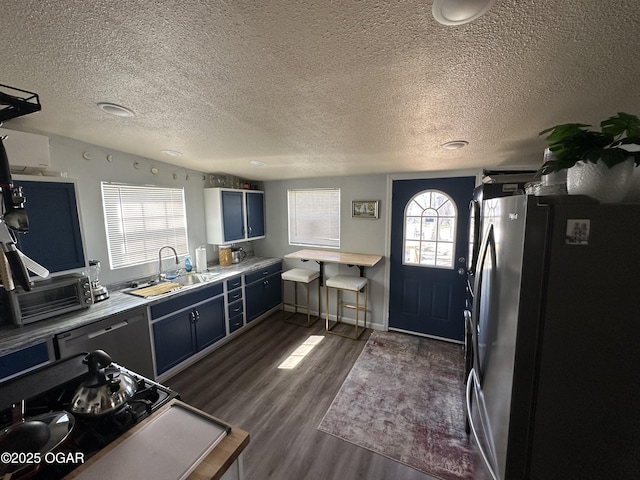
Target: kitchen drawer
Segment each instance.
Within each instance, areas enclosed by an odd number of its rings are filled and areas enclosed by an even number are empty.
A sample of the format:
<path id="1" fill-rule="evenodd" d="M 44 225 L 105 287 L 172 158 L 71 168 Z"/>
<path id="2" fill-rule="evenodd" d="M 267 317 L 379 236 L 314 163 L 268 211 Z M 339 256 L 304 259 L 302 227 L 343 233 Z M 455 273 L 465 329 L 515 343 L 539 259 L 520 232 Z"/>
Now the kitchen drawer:
<path id="1" fill-rule="evenodd" d="M 228 308 L 228 318 L 231 318 L 241 314 L 244 312 L 243 303 L 242 299 L 241 299 L 237 301 L 232 303 L 229 303 Z"/>
<path id="2" fill-rule="evenodd" d="M 223 293 L 223 283 L 219 283 L 213 285 L 199 288 L 194 290 L 193 292 L 178 296 L 163 301 L 150 307 L 152 319 L 156 319 L 191 306 L 219 295 Z"/>
<path id="3" fill-rule="evenodd" d="M 283 263 L 279 262 L 268 266 L 255 272 L 245 275 L 245 282 L 247 285 L 254 282 L 258 281 L 268 276 L 281 271 L 282 269 L 282 264 Z"/>
<path id="4" fill-rule="evenodd" d="M 244 317 L 242 313 L 234 317 L 229 319 L 229 333 L 232 333 L 242 327 L 243 327 Z"/>
<path id="5" fill-rule="evenodd" d="M 229 304 L 230 304 L 243 298 L 243 290 L 240 288 L 229 292 L 227 296 L 227 300 Z"/>
<path id="6" fill-rule="evenodd" d="M 237 276 L 226 280 L 226 283 L 227 291 L 230 291 L 241 287 L 242 285 L 242 278 L 241 276 Z"/>

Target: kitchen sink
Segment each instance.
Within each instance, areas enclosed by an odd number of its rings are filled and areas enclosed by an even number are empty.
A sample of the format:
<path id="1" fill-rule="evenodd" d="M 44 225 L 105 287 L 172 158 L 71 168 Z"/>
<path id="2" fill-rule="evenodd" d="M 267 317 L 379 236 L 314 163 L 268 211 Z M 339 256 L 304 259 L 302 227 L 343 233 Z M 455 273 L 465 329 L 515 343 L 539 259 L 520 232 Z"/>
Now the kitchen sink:
<path id="1" fill-rule="evenodd" d="M 144 297 L 144 298 L 155 297 L 168 294 L 185 287 L 196 285 L 213 281 L 221 274 L 213 273 L 203 273 L 201 274 L 194 274 L 181 276 L 163 281 L 159 283 L 151 283 L 135 288 L 123 290 L 124 293 Z"/>
<path id="2" fill-rule="evenodd" d="M 199 284 L 207 281 L 199 275 L 195 274 L 196 275 L 191 275 L 181 276 L 167 281 L 177 283 L 183 286 Z"/>

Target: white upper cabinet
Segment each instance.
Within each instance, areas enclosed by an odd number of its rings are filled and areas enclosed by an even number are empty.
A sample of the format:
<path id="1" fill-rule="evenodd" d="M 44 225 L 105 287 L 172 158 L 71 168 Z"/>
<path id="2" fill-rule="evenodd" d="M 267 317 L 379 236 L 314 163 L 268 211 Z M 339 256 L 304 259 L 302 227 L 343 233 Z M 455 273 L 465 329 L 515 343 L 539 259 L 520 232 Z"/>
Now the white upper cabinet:
<path id="1" fill-rule="evenodd" d="M 251 240 L 265 237 L 264 191 L 242 190 L 222 188 L 206 188 L 204 192 L 205 198 L 205 220 L 207 240 L 209 244 L 219 245 Z"/>

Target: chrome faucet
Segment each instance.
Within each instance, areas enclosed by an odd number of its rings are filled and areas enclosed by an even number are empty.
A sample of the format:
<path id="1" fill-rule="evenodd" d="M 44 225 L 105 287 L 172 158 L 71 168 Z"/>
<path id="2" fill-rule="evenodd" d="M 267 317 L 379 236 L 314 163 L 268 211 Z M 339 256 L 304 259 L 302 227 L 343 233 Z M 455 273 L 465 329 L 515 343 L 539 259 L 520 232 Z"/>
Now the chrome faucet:
<path id="1" fill-rule="evenodd" d="M 178 266 L 179 262 L 178 256 L 176 250 L 172 247 L 167 245 L 160 248 L 159 250 L 158 275 L 158 282 L 160 282 L 164 280 L 166 276 L 162 273 L 162 250 L 166 248 L 168 248 L 172 250 L 174 254 L 175 258 L 176 266 L 177 264 Z"/>

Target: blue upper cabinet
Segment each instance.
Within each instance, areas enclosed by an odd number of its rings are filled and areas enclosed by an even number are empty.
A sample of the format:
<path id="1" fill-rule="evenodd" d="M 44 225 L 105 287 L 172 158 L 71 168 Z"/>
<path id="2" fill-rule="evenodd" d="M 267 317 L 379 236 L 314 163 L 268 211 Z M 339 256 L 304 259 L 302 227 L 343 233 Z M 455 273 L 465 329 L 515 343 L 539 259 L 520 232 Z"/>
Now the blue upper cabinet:
<path id="1" fill-rule="evenodd" d="M 245 239 L 244 217 L 243 192 L 235 191 L 221 191 L 222 201 L 223 233 L 225 242 L 239 241 Z"/>
<path id="2" fill-rule="evenodd" d="M 76 197 L 75 183 L 67 181 L 44 181 L 16 180 L 15 183 L 23 187 L 23 192 L 26 199 L 25 207 L 29 220 L 29 233 L 17 235 L 17 246 L 24 254 L 45 267 L 52 273 L 84 268 L 86 264 Z"/>
<path id="3" fill-rule="evenodd" d="M 209 244 L 219 245 L 262 238 L 265 236 L 264 191 L 252 191 L 218 188 L 206 188 L 204 192 L 205 202 L 205 221 L 207 240 Z"/>
<path id="4" fill-rule="evenodd" d="M 257 238 L 261 238 L 265 236 L 264 192 L 254 192 L 250 191 L 246 193 L 247 221 L 247 235 L 249 239 Z"/>

